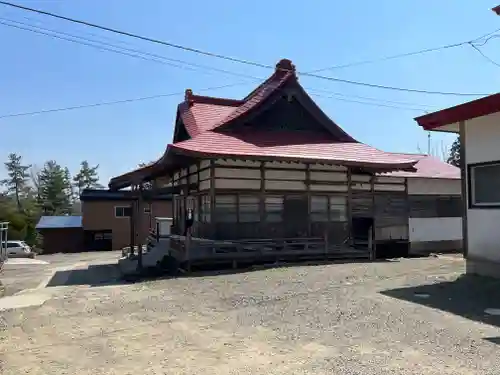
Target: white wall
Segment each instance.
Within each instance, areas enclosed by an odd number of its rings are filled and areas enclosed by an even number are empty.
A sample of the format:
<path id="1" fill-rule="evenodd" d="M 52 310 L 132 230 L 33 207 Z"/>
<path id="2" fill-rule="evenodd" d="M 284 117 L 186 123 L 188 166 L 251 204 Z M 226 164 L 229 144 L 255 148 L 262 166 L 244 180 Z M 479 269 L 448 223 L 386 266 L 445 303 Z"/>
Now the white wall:
<path id="1" fill-rule="evenodd" d="M 500 209 L 482 209 L 474 208 L 468 210 L 467 215 L 468 237 L 468 256 L 472 258 L 476 257 L 490 260 L 500 262 Z M 466 163 L 469 164 L 500 160 L 500 113 L 493 114 L 473 119 L 465 123 L 466 141 L 465 147 L 466 151 Z"/>
<path id="2" fill-rule="evenodd" d="M 462 218 L 458 217 L 438 217 L 436 218 L 409 218 L 409 238 L 410 242 L 424 242 L 462 240 Z M 459 195 L 461 192 L 461 179 L 440 179 L 418 178 L 408 178 L 408 193 L 411 195 Z"/>
<path id="3" fill-rule="evenodd" d="M 438 217 L 436 218 L 409 218 L 409 238 L 410 242 L 446 241 L 457 240 L 462 240 L 462 218 L 458 217 L 446 218 Z"/>

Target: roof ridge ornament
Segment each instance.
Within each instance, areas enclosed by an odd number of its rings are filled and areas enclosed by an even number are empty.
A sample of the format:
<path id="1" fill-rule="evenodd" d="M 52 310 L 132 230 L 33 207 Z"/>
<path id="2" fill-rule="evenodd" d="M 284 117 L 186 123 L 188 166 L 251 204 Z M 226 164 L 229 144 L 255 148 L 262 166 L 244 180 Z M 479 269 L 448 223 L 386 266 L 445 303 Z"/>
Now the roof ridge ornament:
<path id="1" fill-rule="evenodd" d="M 295 66 L 290 59 L 281 59 L 276 65 L 276 71 L 292 72 L 295 74 L 296 71 Z"/>
<path id="2" fill-rule="evenodd" d="M 189 88 L 185 90 L 185 101 L 188 102 L 191 100 L 192 100 L 193 93 L 192 89 L 189 89 Z"/>

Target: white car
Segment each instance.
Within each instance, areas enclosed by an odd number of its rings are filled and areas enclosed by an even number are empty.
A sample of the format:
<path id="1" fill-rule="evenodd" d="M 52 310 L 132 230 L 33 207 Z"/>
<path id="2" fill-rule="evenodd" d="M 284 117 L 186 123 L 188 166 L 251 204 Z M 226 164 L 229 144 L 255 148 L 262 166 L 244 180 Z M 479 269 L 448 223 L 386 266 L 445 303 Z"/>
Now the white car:
<path id="1" fill-rule="evenodd" d="M 13 257 L 11 258 L 18 257 L 23 257 L 34 258 L 35 254 L 31 249 L 29 245 L 28 245 L 23 241 L 12 240 L 8 240 L 6 244 L 7 250 L 7 257 Z"/>

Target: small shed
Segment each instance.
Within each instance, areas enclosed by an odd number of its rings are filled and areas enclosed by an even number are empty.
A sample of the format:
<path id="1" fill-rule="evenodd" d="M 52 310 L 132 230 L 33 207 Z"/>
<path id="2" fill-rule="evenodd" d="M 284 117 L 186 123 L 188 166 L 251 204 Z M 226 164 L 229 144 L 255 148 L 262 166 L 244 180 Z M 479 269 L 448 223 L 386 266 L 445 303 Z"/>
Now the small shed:
<path id="1" fill-rule="evenodd" d="M 44 254 L 59 253 L 69 253 L 80 252 L 84 250 L 83 241 L 83 237 L 82 216 L 42 216 L 36 226 L 37 231 L 42 235 L 43 239 L 42 251 Z"/>

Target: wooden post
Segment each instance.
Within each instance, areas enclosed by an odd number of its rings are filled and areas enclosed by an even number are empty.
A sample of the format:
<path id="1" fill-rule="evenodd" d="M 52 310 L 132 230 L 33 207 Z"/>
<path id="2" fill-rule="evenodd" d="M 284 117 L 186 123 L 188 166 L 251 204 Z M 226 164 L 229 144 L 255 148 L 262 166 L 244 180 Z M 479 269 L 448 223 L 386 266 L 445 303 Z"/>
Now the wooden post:
<path id="1" fill-rule="evenodd" d="M 186 270 L 189 274 L 191 271 L 191 259 L 190 255 L 191 239 L 190 228 L 189 228 L 186 233 L 185 242 L 185 252 L 184 257 L 186 261 L 186 264 L 187 268 Z"/>
<path id="2" fill-rule="evenodd" d="M 265 190 L 265 163 L 261 161 L 260 166 L 260 182 L 259 201 L 259 205 L 260 225 L 261 233 L 265 233 L 262 235 L 266 238 L 268 234 L 266 226 L 266 214 L 265 199 L 266 195 Z"/>
<path id="3" fill-rule="evenodd" d="M 196 226 L 195 236 L 199 238 L 202 237 L 202 227 L 203 227 L 201 214 L 202 212 L 202 202 L 200 192 L 200 161 L 198 160 L 196 165 L 197 183 L 196 181 L 197 185 L 196 191 L 197 189 L 196 202 L 196 211 L 194 217 L 195 217 L 195 221 L 194 225 Z"/>
<path id="4" fill-rule="evenodd" d="M 369 227 L 368 232 L 368 246 L 370 253 L 370 260 L 374 260 L 375 258 L 373 248 L 373 225 Z"/>
<path id="5" fill-rule="evenodd" d="M 347 172 L 347 212 L 348 218 L 347 216 L 348 222 L 348 245 L 353 247 L 354 243 L 353 224 L 352 215 L 353 217 L 352 210 L 352 171 L 350 167 L 348 167 Z"/>
<path id="6" fill-rule="evenodd" d="M 135 239 L 136 239 L 135 232 L 135 202 L 133 196 L 132 199 L 130 206 L 130 214 L 129 218 L 130 228 L 130 255 L 134 255 Z M 133 184 L 131 188 L 133 192 L 135 188 Z"/>
<path id="7" fill-rule="evenodd" d="M 376 204 L 374 184 L 376 176 L 373 173 L 370 179 L 370 189 L 372 196 L 372 215 L 373 219 L 372 222 L 372 226 L 370 227 L 369 236 L 368 240 L 370 245 L 370 240 L 372 243 L 370 247 L 369 245 L 369 254 L 370 260 L 374 260 L 375 256 L 374 255 L 373 243 L 377 244 L 376 243 L 376 237 L 375 239 L 376 231 L 377 209 Z"/>
<path id="8" fill-rule="evenodd" d="M 329 250 L 329 243 L 328 234 L 328 230 L 325 230 L 324 233 L 325 249 L 325 258 L 327 257 Z"/>
<path id="9" fill-rule="evenodd" d="M 307 236 L 310 237 L 312 236 L 311 219 L 311 201 L 310 180 L 310 165 L 308 162 L 306 165 L 306 179 L 305 183 L 306 187 L 306 192 L 308 209 L 307 218 Z"/>
<path id="10" fill-rule="evenodd" d="M 215 175 L 215 162 L 212 158 L 210 161 L 210 213 L 211 239 L 215 239 L 216 233 L 216 225 L 217 221 L 215 191 L 215 182 L 216 184 Z"/>
<path id="11" fill-rule="evenodd" d="M 137 218 L 136 223 L 136 231 L 138 251 L 138 261 L 137 268 L 139 272 L 142 271 L 143 265 L 143 256 L 141 236 L 142 232 L 142 225 L 143 203 L 143 187 L 141 182 L 137 191 L 136 214 Z"/>

